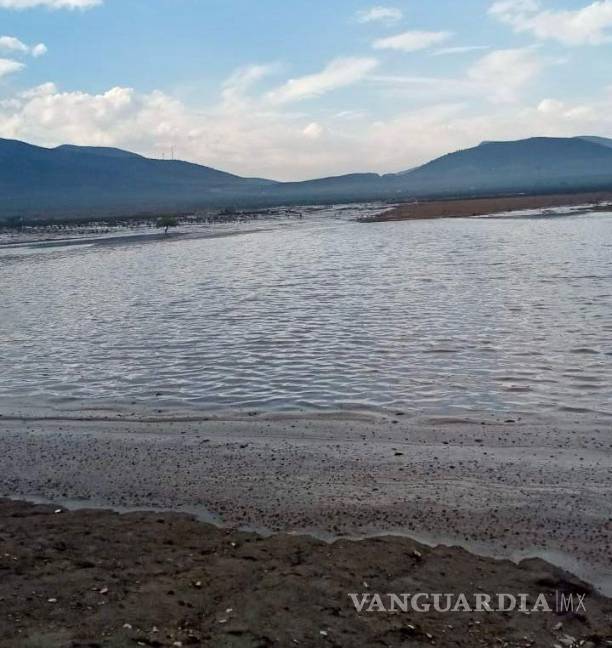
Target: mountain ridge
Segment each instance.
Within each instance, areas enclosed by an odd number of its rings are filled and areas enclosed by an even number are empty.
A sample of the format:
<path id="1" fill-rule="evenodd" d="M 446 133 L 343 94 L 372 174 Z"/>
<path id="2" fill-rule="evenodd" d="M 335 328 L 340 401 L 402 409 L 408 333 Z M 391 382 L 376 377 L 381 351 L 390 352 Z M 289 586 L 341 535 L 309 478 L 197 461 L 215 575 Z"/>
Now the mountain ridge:
<path id="1" fill-rule="evenodd" d="M 512 141 L 485 141 L 477 146 L 448 153 L 410 170 L 382 175 L 374 173 L 356 173 L 296 182 L 280 182 L 259 178 L 247 178 L 206 166 L 179 160 L 158 160 L 117 148 L 64 145 L 53 148 L 41 147 L 17 140 L 0 139 L 0 221 L 17 215 L 51 220 L 59 215 L 108 214 L 161 213 L 173 210 L 194 210 L 206 207 L 251 207 L 320 202 L 352 202 L 370 200 L 398 201 L 417 198 L 433 198 L 454 195 L 476 196 L 482 194 L 612 189 L 612 140 L 596 136 L 579 136 L 568 138 L 536 137 Z"/>

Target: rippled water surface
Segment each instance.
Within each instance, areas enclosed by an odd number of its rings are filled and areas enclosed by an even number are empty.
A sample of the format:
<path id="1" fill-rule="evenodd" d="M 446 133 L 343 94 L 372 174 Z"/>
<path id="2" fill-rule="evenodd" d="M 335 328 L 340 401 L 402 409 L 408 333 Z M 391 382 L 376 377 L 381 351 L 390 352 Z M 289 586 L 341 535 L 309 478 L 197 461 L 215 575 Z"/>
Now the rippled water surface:
<path id="1" fill-rule="evenodd" d="M 26 399 L 32 403 L 73 406 L 82 401 L 113 404 L 188 405 L 202 410 L 244 408 L 275 409 L 390 409 L 428 415 L 469 411 L 528 412 L 586 411 L 612 415 L 612 213 L 541 218 L 465 219 L 363 224 L 350 221 L 351 213 L 331 210 L 308 215 L 303 221 L 259 223 L 228 237 L 124 242 L 41 248 L 0 248 L 0 404 Z"/>

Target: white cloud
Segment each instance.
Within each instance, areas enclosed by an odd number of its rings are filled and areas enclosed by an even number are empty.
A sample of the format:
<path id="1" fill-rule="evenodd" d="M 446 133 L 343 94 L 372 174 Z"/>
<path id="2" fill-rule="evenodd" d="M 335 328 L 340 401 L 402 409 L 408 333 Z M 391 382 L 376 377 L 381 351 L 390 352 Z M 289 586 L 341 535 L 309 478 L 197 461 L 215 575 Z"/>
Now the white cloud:
<path id="1" fill-rule="evenodd" d="M 25 53 L 29 52 L 29 47 L 17 38 L 8 36 L 0 36 L 0 50 L 4 51 L 8 51 Z"/>
<path id="2" fill-rule="evenodd" d="M 180 158 L 250 176 L 262 176 L 288 180 L 330 174 L 354 164 L 352 146 L 339 144 L 340 136 L 335 135 L 330 143 L 325 136 L 328 129 L 317 122 L 305 120 L 303 115 L 267 110 L 263 99 L 245 105 L 242 110 L 227 111 L 222 99 L 218 105 L 206 107 L 191 107 L 162 92 L 140 93 L 131 88 L 113 88 L 103 93 L 63 92 L 50 83 L 32 89 L 0 103 L 0 137 L 24 140 L 46 146 L 54 146 L 64 143 L 120 147 L 160 158 L 173 147 Z"/>
<path id="3" fill-rule="evenodd" d="M 370 75 L 369 80 L 382 86 L 385 92 L 392 100 L 407 99 L 430 102 L 475 100 L 499 104 L 517 102 L 550 61 L 539 56 L 537 48 L 519 48 L 521 49 L 495 50 L 479 58 L 468 67 L 465 74 L 455 78 L 435 76 L 403 75 Z"/>
<path id="4" fill-rule="evenodd" d="M 102 4 L 104 0 L 0 0 L 0 9 L 8 9 L 21 10 L 40 7 L 45 7 L 51 9 L 88 9 Z"/>
<path id="5" fill-rule="evenodd" d="M 266 77 L 279 71 L 281 67 L 277 64 L 252 64 L 238 69 L 224 82 L 222 90 L 222 98 L 225 109 L 229 110 L 242 109 L 248 101 L 247 92 L 260 81 Z"/>
<path id="6" fill-rule="evenodd" d="M 468 78 L 489 92 L 491 100 L 499 102 L 510 102 L 517 101 L 521 91 L 533 81 L 540 73 L 544 67 L 544 63 L 533 48 L 519 48 L 494 51 L 477 61 L 468 71 Z"/>
<path id="7" fill-rule="evenodd" d="M 553 114 L 558 112 L 563 109 L 564 104 L 560 101 L 552 99 L 544 99 L 538 104 L 537 109 L 540 112 L 544 114 Z"/>
<path id="8" fill-rule="evenodd" d="M 361 80 L 378 65 L 377 60 L 370 58 L 340 58 L 331 62 L 320 72 L 287 81 L 284 85 L 269 92 L 267 96 L 268 101 L 273 104 L 283 104 L 320 96 L 335 89 L 351 85 Z"/>
<path id="9" fill-rule="evenodd" d="M 160 108 L 159 122 L 157 126 L 157 133 L 164 128 L 163 100 L 155 93 L 140 99 L 133 89 L 115 87 L 105 93 L 96 95 L 80 92 L 59 92 L 55 84 L 49 83 L 32 89 L 18 96 L 19 110 L 3 115 L 0 111 L 0 132 L 12 136 L 48 143 L 74 142 L 100 145 L 111 144 L 123 137 L 129 140 L 129 129 L 140 130 L 146 125 L 142 121 L 146 112 L 156 106 Z M 125 119 L 125 127 L 121 124 Z"/>
<path id="10" fill-rule="evenodd" d="M 20 92 L 19 98 L 24 99 L 29 99 L 37 97 L 52 95 L 56 94 L 58 91 L 57 87 L 53 82 L 48 82 L 35 87 L 21 93 Z"/>
<path id="11" fill-rule="evenodd" d="M 444 31 L 440 32 L 416 31 L 408 31 L 397 35 L 383 38 L 374 41 L 373 46 L 376 49 L 389 49 L 407 52 L 412 52 L 428 48 L 434 45 L 439 44 L 447 40 L 452 36 L 451 32 Z"/>
<path id="12" fill-rule="evenodd" d="M 407 86 L 414 88 L 418 86 L 426 88 L 439 88 L 445 95 L 450 94 L 465 94 L 468 90 L 471 94 L 475 84 L 463 78 L 454 78 L 431 76 L 409 75 L 370 75 L 369 81 L 380 84 L 390 88 L 401 88 Z"/>
<path id="13" fill-rule="evenodd" d="M 594 134 L 612 137 L 612 95 L 591 102 L 568 104 L 552 99 L 533 105 L 521 105 L 509 104 L 493 112 L 475 111 L 465 104 L 438 104 L 397 115 L 370 128 L 367 139 L 362 146 L 370 145 L 368 159 L 371 169 L 407 169 L 450 151 L 476 146 L 484 140 L 512 140 L 539 136 L 566 137 Z M 398 142 L 409 142 L 409 146 L 398 146 Z"/>
<path id="14" fill-rule="evenodd" d="M 11 59 L 0 58 L 0 78 L 9 74 L 14 73 L 19 71 L 25 67 L 21 62 L 15 61 Z"/>
<path id="15" fill-rule="evenodd" d="M 36 58 L 43 56 L 49 51 L 47 47 L 44 43 L 40 43 L 31 48 L 31 54 Z"/>
<path id="16" fill-rule="evenodd" d="M 439 56 L 459 54 L 467 53 L 491 49 L 490 46 L 482 45 L 477 45 L 473 46 L 461 46 L 441 48 L 433 52 L 432 51 L 432 56 Z"/>
<path id="17" fill-rule="evenodd" d="M 342 110 L 334 115 L 334 119 L 345 120 L 350 120 L 359 119 L 365 117 L 367 113 L 363 111 L 359 110 Z"/>
<path id="18" fill-rule="evenodd" d="M 36 58 L 42 56 L 48 52 L 47 48 L 42 42 L 34 46 L 30 46 L 15 37 L 9 36 L 0 36 L 0 51 L 11 52 L 15 54 L 30 54 Z"/>
<path id="19" fill-rule="evenodd" d="M 395 23 L 401 20 L 403 16 L 402 10 L 394 7 L 376 6 L 369 9 L 360 11 L 357 14 L 357 21 L 361 23 L 382 22 L 382 23 L 391 24 Z"/>
<path id="20" fill-rule="evenodd" d="M 534 105 L 506 104 L 492 112 L 463 102 L 435 103 L 373 122 L 365 115 L 339 121 L 334 114 L 329 120 L 305 121 L 303 116 L 254 110 L 250 107 L 241 112 L 226 113 L 218 106 L 205 109 L 190 107 L 161 92 L 143 94 L 129 88 L 115 88 L 98 95 L 79 92 L 62 92 L 52 84 L 45 84 L 0 103 L 0 137 L 15 138 L 51 146 L 63 143 L 116 146 L 159 157 L 173 145 L 181 158 L 250 176 L 261 176 L 288 180 L 331 175 L 359 170 L 394 171 L 408 168 L 451 150 L 472 146 L 485 139 L 512 139 L 537 135 L 564 136 L 588 134 L 612 135 L 612 93 L 598 100 L 575 103 L 565 103 L 552 98 L 537 101 Z"/>
<path id="21" fill-rule="evenodd" d="M 575 46 L 580 45 L 597 45 L 612 41 L 612 0 L 597 0 L 588 5 L 576 10 L 551 10 L 543 9 L 539 1 L 533 0 L 498 0 L 489 8 L 489 13 L 499 20 L 513 27 L 515 31 L 529 33 L 543 40 L 555 40 L 567 45 Z"/>
<path id="22" fill-rule="evenodd" d="M 303 132 L 304 136 L 310 139 L 318 139 L 324 134 L 324 129 L 319 123 L 313 122 L 304 128 Z"/>
<path id="23" fill-rule="evenodd" d="M 538 112 L 551 118 L 558 121 L 563 121 L 568 124 L 579 122 L 583 123 L 586 121 L 590 122 L 588 129 L 585 133 L 598 132 L 597 120 L 600 118 L 599 114 L 599 109 L 596 105 L 582 104 L 577 104 L 571 105 L 555 99 L 544 99 L 538 104 L 537 109 Z"/>
<path id="24" fill-rule="evenodd" d="M 178 157 L 243 175 L 292 180 L 335 175 L 356 171 L 386 172 L 407 169 L 448 151 L 472 146 L 485 139 L 512 139 L 537 135 L 564 136 L 586 134 L 612 135 L 612 88 L 600 98 L 575 102 L 540 96 L 523 104 L 519 100 L 546 61 L 538 59 L 537 49 L 522 50 L 503 50 L 485 55 L 457 79 L 366 75 L 371 92 L 403 92 L 402 99 L 386 101 L 391 114 L 374 118 L 359 105 L 340 111 L 335 109 L 313 113 L 289 111 L 285 102 L 273 103 L 265 90 L 256 86 L 270 74 L 278 72 L 278 66 L 248 66 L 237 71 L 220 87 L 218 101 L 211 105 L 189 105 L 163 92 L 142 93 L 132 88 L 118 87 L 96 94 L 63 91 L 51 83 L 43 84 L 0 101 L 0 137 L 19 139 L 47 146 L 69 143 L 88 145 L 116 146 L 158 158 L 174 147 Z M 528 71 L 508 78 L 507 68 L 525 64 Z M 311 96 L 312 86 L 308 84 L 293 97 Z M 408 110 L 392 106 L 412 106 L 421 92 L 422 106 Z M 503 102 L 491 110 L 488 101 Z M 336 85 L 324 83 L 326 90 Z"/>

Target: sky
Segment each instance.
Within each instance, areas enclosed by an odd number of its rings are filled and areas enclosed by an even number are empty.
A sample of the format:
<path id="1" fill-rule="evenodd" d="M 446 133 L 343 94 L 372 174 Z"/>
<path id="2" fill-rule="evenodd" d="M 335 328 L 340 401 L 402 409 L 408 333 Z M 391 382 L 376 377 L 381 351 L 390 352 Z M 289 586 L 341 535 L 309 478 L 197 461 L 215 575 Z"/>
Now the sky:
<path id="1" fill-rule="evenodd" d="M 612 135 L 612 0 L 405 0 L 373 2 L 353 0 L 31 0 L 0 0 L 0 136 L 52 147 L 63 143 L 119 147 L 157 158 L 171 155 L 242 175 L 285 180 L 298 180 L 360 171 L 393 172 L 408 169 L 450 151 L 477 145 L 484 140 L 504 140 L 535 136 Z"/>

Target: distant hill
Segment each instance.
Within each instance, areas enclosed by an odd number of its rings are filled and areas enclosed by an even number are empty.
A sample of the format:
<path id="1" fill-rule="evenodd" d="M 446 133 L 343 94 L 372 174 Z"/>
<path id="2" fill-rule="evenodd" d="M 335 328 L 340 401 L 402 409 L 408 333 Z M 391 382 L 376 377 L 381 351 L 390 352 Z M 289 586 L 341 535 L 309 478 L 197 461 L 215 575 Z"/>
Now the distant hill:
<path id="1" fill-rule="evenodd" d="M 476 147 L 447 154 L 419 167 L 397 173 L 380 176 L 373 174 L 355 174 L 295 183 L 280 183 L 263 191 L 268 198 L 283 196 L 286 201 L 307 202 L 314 199 L 322 201 L 381 200 L 400 200 L 412 198 L 508 193 L 557 192 L 602 189 L 612 190 L 612 139 L 578 137 L 574 138 L 536 138 L 506 142 L 487 141 Z"/>
<path id="2" fill-rule="evenodd" d="M 581 139 L 612 148 L 612 139 L 608 138 L 593 136 L 583 136 L 579 139 Z"/>
<path id="3" fill-rule="evenodd" d="M 536 138 L 506 142 L 484 142 L 479 146 L 445 155 L 401 176 L 406 188 L 419 192 L 469 192 L 473 193 L 515 191 L 523 192 L 602 188 L 612 188 L 612 140 L 609 145 L 586 138 Z"/>
<path id="4" fill-rule="evenodd" d="M 506 142 L 487 141 L 473 148 L 450 153 L 412 170 L 381 176 L 373 173 L 353 174 L 301 182 L 277 182 L 269 180 L 246 178 L 188 162 L 151 159 L 119 149 L 65 145 L 52 149 L 44 148 L 12 140 L 0 140 L 0 220 L 13 216 L 45 218 L 109 214 L 159 213 L 166 211 L 185 211 L 205 207 L 241 207 L 285 204 L 346 202 L 369 200 L 399 201 L 411 198 L 490 195 L 497 193 L 519 193 L 612 190 L 612 140 L 593 136 L 570 138 L 536 138 Z"/>
<path id="5" fill-rule="evenodd" d="M 88 154 L 106 157 L 117 158 L 137 158 L 144 159 L 144 157 L 135 153 L 111 147 L 91 147 L 71 145 L 62 145 L 55 148 L 54 151 L 67 152 L 71 152 L 77 154 Z"/>
<path id="6" fill-rule="evenodd" d="M 262 195 L 268 198 L 271 202 L 296 204 L 318 202 L 324 203 L 345 202 L 352 202 L 366 200 L 383 200 L 389 197 L 389 189 L 381 176 L 373 173 L 358 173 L 299 182 L 287 182 L 274 185 L 263 190 Z"/>
<path id="7" fill-rule="evenodd" d="M 242 194 L 256 195 L 259 190 L 276 183 L 267 180 L 247 179 L 203 166 L 181 161 L 155 160 L 117 149 L 107 148 L 64 146 L 48 149 L 17 141 L 0 139 L 0 214 L 52 215 L 60 213 L 87 210 L 99 211 L 176 209 L 203 204 L 226 204 L 229 196 Z"/>

